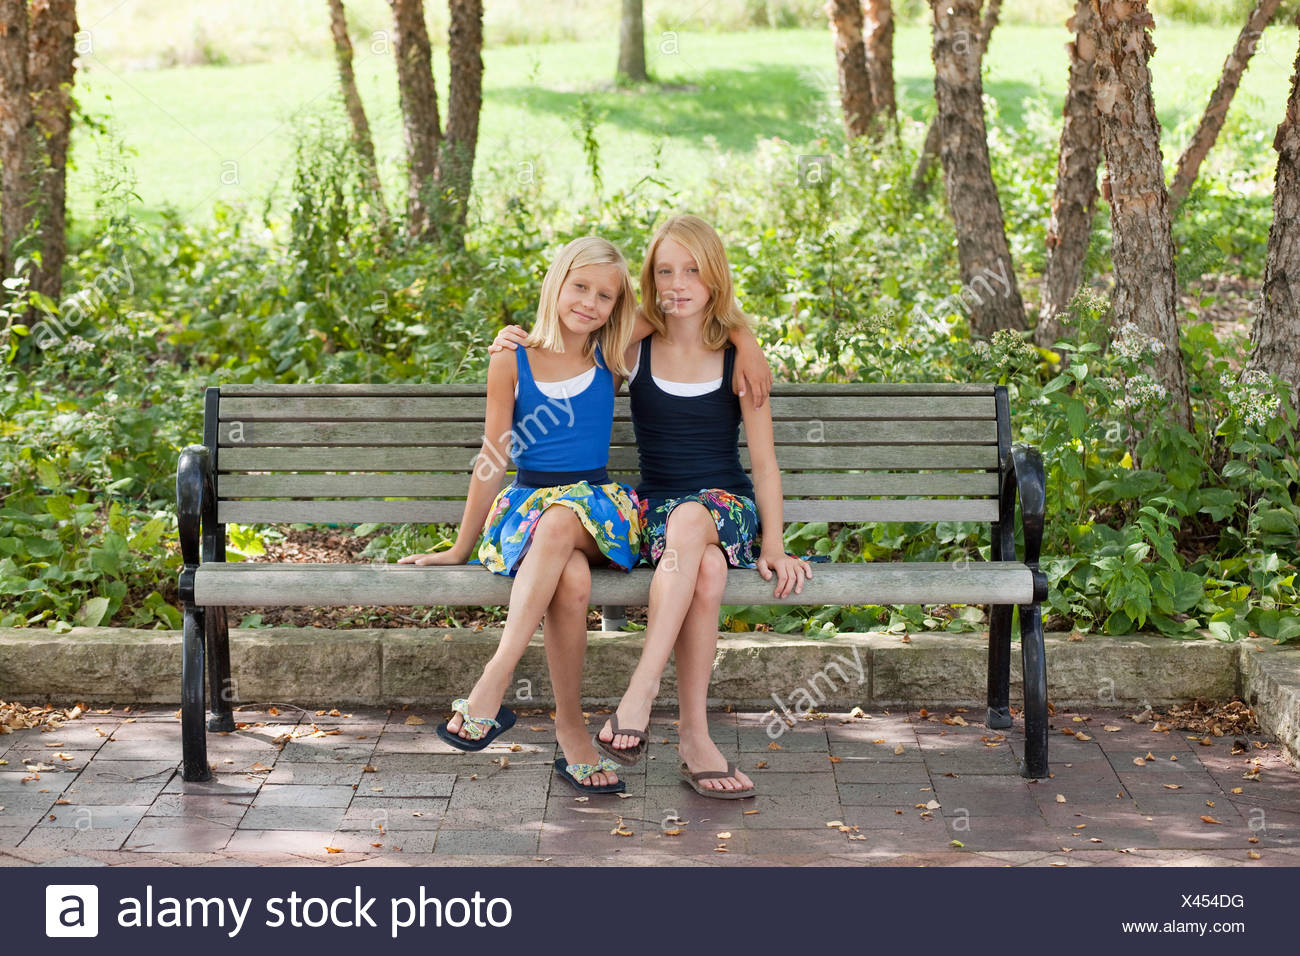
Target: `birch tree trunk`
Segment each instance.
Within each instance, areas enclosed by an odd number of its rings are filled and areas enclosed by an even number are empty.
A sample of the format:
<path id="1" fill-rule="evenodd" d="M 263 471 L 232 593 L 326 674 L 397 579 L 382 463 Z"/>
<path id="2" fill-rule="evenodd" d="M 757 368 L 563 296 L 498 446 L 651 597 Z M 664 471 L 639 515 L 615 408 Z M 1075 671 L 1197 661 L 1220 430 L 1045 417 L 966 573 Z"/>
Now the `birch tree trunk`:
<path id="1" fill-rule="evenodd" d="M 892 125 L 897 122 L 897 112 L 893 63 L 894 19 L 891 0 L 867 0 L 863 3 L 864 23 L 864 40 L 872 97 L 873 112 L 876 119 Z"/>
<path id="2" fill-rule="evenodd" d="M 1068 47 L 1070 58 L 1069 84 L 1064 107 L 1064 121 L 1060 139 L 1056 186 L 1046 238 L 1046 267 L 1034 340 L 1041 347 L 1051 346 L 1062 334 L 1060 317 L 1079 288 L 1091 234 L 1097 191 L 1097 171 L 1101 155 L 1101 128 L 1094 87 L 1094 69 L 1096 47 L 1091 0 L 1077 0 L 1074 14 L 1066 26 L 1076 34 Z"/>
<path id="3" fill-rule="evenodd" d="M 1257 307 L 1251 335 L 1253 349 L 1247 368 L 1261 370 L 1280 377 L 1291 385 L 1294 399 L 1300 392 L 1300 55 L 1298 51 L 1284 118 L 1277 130 L 1274 142 L 1278 155 L 1274 195 L 1274 219 L 1270 230 L 1263 288 Z"/>
<path id="4" fill-rule="evenodd" d="M 643 0 L 623 0 L 620 27 L 620 43 L 617 76 L 633 82 L 647 83 L 647 75 L 644 36 L 644 23 Z"/>
<path id="5" fill-rule="evenodd" d="M 979 59 L 978 68 L 982 70 L 982 59 L 987 50 L 991 35 L 999 20 L 1002 0 L 990 0 L 977 31 L 965 30 L 954 39 L 954 44 L 962 48 L 961 52 L 965 53 L 969 50 L 976 50 Z M 926 189 L 934 161 L 938 158 L 940 146 L 940 136 L 937 114 L 928 128 L 912 184 L 913 190 L 919 193 Z M 975 5 L 977 14 L 981 3 L 977 1 Z"/>
<path id="6" fill-rule="evenodd" d="M 3 278 L 12 275 L 17 251 L 14 247 L 32 223 L 32 210 L 29 204 L 33 197 L 34 175 L 32 158 L 33 116 L 28 81 L 28 0 L 0 0 L 0 262 Z"/>
<path id="7" fill-rule="evenodd" d="M 948 205 L 956 226 L 964 300 L 972 300 L 970 320 L 972 336 L 987 337 L 998 329 L 1025 329 L 1024 308 L 1014 274 L 1000 204 L 991 173 L 982 100 L 981 62 L 982 46 L 969 38 L 977 37 L 979 0 L 930 0 L 933 11 L 933 53 L 940 148 Z"/>
<path id="8" fill-rule="evenodd" d="M 403 115 L 405 148 L 408 170 L 407 206 L 407 230 L 413 237 L 429 238 L 437 235 L 438 225 L 433 209 L 438 200 L 436 176 L 441 135 L 441 125 L 431 63 L 431 49 L 426 27 L 422 0 L 389 0 L 395 20 L 393 41 L 401 108 Z"/>
<path id="9" fill-rule="evenodd" d="M 836 56 L 838 80 L 844 123 L 849 140 L 867 135 L 871 128 L 874 112 L 871 79 L 868 69 L 863 33 L 864 20 L 860 0 L 829 0 L 826 9 L 830 22 Z"/>
<path id="10" fill-rule="evenodd" d="M 328 0 L 337 67 L 345 106 L 352 128 L 352 140 L 361 160 L 364 182 L 382 226 L 386 230 L 391 218 L 383 193 L 378 173 L 372 136 L 365 111 L 357 88 L 353 66 L 353 49 L 347 32 L 345 14 L 342 0 Z"/>
<path id="11" fill-rule="evenodd" d="M 439 187 L 452 205 L 448 218 L 457 242 L 461 242 L 471 193 L 482 99 L 483 0 L 449 0 L 450 14 L 449 38 L 450 74 L 448 117 L 438 177 Z"/>
<path id="12" fill-rule="evenodd" d="M 1169 198 L 1164 184 L 1159 125 L 1155 112 L 1148 61 L 1155 49 L 1150 32 L 1155 23 L 1144 0 L 1091 0 L 1095 17 L 1090 21 L 1098 39 L 1095 67 L 1096 95 L 1108 176 L 1116 283 L 1112 301 L 1116 325 L 1132 322 L 1164 347 L 1151 361 L 1156 379 L 1167 389 L 1169 419 L 1192 430 L 1189 392 L 1179 342 L 1176 302 L 1176 284 Z"/>
<path id="13" fill-rule="evenodd" d="M 1170 199 L 1175 208 L 1182 203 L 1195 183 L 1201 165 L 1214 144 L 1225 121 L 1228 110 L 1260 37 L 1279 7 L 1281 0 L 1258 0 L 1240 33 L 1233 49 L 1225 61 L 1221 76 L 1195 132 L 1179 158 L 1170 188 Z"/>

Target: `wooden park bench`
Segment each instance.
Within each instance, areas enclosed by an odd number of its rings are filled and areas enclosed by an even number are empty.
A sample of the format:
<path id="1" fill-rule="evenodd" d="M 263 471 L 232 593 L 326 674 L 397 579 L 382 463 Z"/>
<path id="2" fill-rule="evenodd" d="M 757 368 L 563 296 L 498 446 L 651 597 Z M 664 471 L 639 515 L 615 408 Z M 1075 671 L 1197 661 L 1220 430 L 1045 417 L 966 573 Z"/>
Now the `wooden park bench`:
<path id="1" fill-rule="evenodd" d="M 184 563 L 179 587 L 184 617 L 182 678 L 183 776 L 192 781 L 207 779 L 204 670 L 209 674 L 212 730 L 233 731 L 227 608 L 231 606 L 472 606 L 508 604 L 511 580 L 476 567 L 355 564 L 225 563 L 225 526 L 300 523 L 457 523 L 462 514 L 472 462 L 481 442 L 486 390 L 481 386 L 238 385 L 207 388 L 203 444 L 186 447 L 179 459 L 177 479 L 179 531 Z M 731 570 L 723 601 L 735 605 L 989 604 L 990 618 L 986 723 L 991 729 L 1011 727 L 1009 701 L 1012 606 L 1019 605 L 1026 739 L 1022 775 L 1040 779 L 1048 774 L 1047 684 L 1040 604 L 1047 596 L 1047 580 L 1038 565 L 1044 518 L 1044 470 L 1036 449 L 1012 445 L 1007 389 L 980 384 L 779 384 L 770 398 L 788 522 L 970 522 L 991 523 L 991 560 L 948 563 L 899 562 L 819 564 L 802 594 L 774 599 L 771 585 L 751 570 Z M 630 574 L 601 569 L 592 572 L 592 603 L 610 608 L 647 604 L 652 570 L 639 568 Z M 627 398 L 617 398 L 609 468 L 613 478 L 636 484 L 637 457 Z M 1015 499 L 1020 499 L 1024 560 L 1015 560 Z"/>

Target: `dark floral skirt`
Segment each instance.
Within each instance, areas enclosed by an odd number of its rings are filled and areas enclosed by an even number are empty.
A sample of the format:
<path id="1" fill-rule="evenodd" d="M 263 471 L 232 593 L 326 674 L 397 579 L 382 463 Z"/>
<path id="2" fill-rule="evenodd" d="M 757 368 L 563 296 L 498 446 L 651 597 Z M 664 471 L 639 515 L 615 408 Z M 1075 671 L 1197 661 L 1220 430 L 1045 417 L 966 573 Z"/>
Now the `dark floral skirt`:
<path id="1" fill-rule="evenodd" d="M 660 498 L 641 500 L 640 505 L 642 561 L 657 566 L 666 550 L 666 525 L 673 510 L 683 503 L 698 502 L 710 512 L 716 526 L 721 547 L 731 568 L 755 568 L 754 540 L 761 526 L 755 501 L 748 497 L 735 495 L 719 489 L 703 489 L 696 493 L 668 499 Z"/>

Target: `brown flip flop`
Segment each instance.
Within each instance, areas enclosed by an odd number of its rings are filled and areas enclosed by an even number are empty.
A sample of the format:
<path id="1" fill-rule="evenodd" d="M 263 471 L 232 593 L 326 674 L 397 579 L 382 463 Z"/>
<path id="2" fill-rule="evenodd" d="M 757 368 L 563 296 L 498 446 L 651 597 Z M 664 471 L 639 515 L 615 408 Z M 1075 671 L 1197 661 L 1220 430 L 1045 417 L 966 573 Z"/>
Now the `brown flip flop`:
<path id="1" fill-rule="evenodd" d="M 699 785 L 701 780 L 710 779 L 721 779 L 734 776 L 737 771 L 737 766 L 729 761 L 725 771 L 704 771 L 692 774 L 684 760 L 679 767 L 679 771 L 683 778 L 696 792 L 704 797 L 722 799 L 741 799 L 756 796 L 756 787 L 740 790 L 724 790 L 705 788 Z"/>
<path id="2" fill-rule="evenodd" d="M 638 763 L 648 748 L 648 728 L 644 730 L 626 729 L 620 728 L 616 713 L 610 716 L 611 729 L 614 736 L 621 735 L 639 738 L 639 742 L 631 748 L 619 749 L 612 747 L 610 743 L 603 741 L 598 735 L 593 735 L 592 742 L 599 750 L 624 766 L 631 766 Z"/>

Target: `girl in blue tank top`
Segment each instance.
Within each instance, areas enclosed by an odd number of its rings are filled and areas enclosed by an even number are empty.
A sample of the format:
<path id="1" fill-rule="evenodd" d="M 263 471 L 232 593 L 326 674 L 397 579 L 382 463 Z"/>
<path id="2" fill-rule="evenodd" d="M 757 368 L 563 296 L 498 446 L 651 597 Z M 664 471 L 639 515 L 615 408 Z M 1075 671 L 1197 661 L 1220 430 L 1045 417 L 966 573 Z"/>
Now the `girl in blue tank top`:
<path id="1" fill-rule="evenodd" d="M 475 554 L 490 571 L 515 577 L 500 645 L 467 698 L 453 701 L 454 716 L 437 729 L 443 739 L 462 750 L 479 751 L 514 723 L 516 715 L 501 703 L 516 667 L 543 616 L 552 681 L 558 695 L 577 697 L 585 648 L 587 599 L 591 562 L 628 570 L 637 562 L 639 551 L 638 500 L 632 488 L 610 481 L 606 473 L 616 385 L 626 373 L 625 356 L 634 321 L 635 299 L 627 263 L 615 246 L 592 236 L 568 244 L 549 268 L 542 286 L 535 328 L 525 349 L 493 356 L 489 365 L 484 440 L 473 470 L 458 536 L 449 551 L 403 557 L 400 564 L 464 564 Z M 556 709 L 557 736 L 566 756 L 555 761 L 565 780 L 587 792 L 617 792 L 625 789 L 612 760 L 599 756 L 588 735 L 580 708 Z M 497 493 L 510 458 L 516 463 L 516 479 Z"/>

